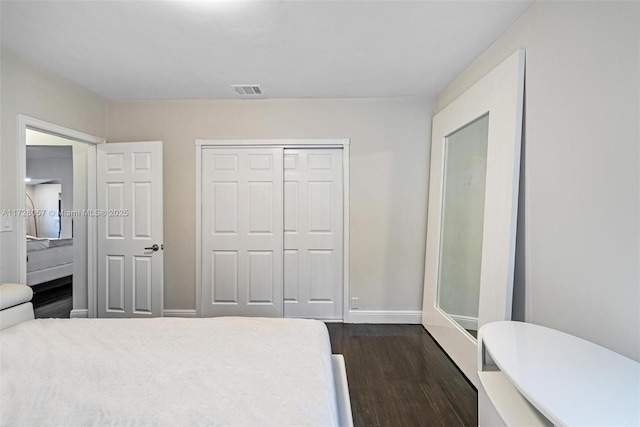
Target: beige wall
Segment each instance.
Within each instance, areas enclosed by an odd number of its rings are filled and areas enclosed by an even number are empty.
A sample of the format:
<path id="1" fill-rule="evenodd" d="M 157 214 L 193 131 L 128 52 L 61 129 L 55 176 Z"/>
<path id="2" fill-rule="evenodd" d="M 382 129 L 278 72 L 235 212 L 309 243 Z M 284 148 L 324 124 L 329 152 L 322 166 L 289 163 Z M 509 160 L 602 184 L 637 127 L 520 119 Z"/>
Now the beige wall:
<path id="1" fill-rule="evenodd" d="M 640 2 L 537 2 L 436 99 L 436 111 L 441 110 L 517 48 L 526 48 L 526 87 L 523 179 L 519 221 L 514 314 L 531 322 L 568 332 L 614 350 L 636 360 L 640 360 L 640 241 L 639 131 L 640 77 Z"/>
<path id="2" fill-rule="evenodd" d="M 17 174 L 18 114 L 22 114 L 96 136 L 101 137 L 105 136 L 106 111 L 107 105 L 104 99 L 45 70 L 26 62 L 10 51 L 2 48 L 0 65 L 1 77 L 0 81 L 1 105 L 0 162 L 2 166 L 0 173 L 0 209 L 16 209 L 25 196 L 18 194 L 16 178 Z M 16 281 L 18 277 L 17 251 L 18 237 L 15 232 L 0 233 L 0 281 Z"/>
<path id="3" fill-rule="evenodd" d="M 164 147 L 165 309 L 194 309 L 196 294 L 195 271 L 195 139 L 268 139 L 351 138 L 351 216 L 351 295 L 360 298 L 360 310 L 421 310 L 428 177 L 431 101 L 426 99 L 400 98 L 394 99 L 202 100 L 178 101 L 129 101 L 109 103 L 108 138 L 110 142 L 126 141 L 163 140 Z"/>

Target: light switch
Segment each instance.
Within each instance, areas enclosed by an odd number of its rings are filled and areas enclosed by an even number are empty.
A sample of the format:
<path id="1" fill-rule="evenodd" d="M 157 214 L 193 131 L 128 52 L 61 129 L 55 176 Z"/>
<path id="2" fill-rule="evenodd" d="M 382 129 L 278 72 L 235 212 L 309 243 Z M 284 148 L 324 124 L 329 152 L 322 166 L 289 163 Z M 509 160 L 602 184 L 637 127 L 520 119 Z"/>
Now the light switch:
<path id="1" fill-rule="evenodd" d="M 3 232 L 9 232 L 13 231 L 13 217 L 9 216 L 3 216 L 2 218 L 0 231 Z"/>

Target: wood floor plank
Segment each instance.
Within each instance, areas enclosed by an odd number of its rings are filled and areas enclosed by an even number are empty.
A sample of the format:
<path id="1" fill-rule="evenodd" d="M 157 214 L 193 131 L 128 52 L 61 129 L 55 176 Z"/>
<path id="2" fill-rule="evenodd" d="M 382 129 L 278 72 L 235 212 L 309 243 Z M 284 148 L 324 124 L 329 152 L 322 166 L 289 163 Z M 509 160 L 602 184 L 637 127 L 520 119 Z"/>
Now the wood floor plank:
<path id="1" fill-rule="evenodd" d="M 35 293 L 32 302 L 34 306 L 34 313 L 36 318 L 69 318 L 72 307 L 72 287 L 71 283 L 66 285 L 42 290 L 38 289 Z"/>
<path id="2" fill-rule="evenodd" d="M 477 426 L 477 392 L 421 325 L 374 325 L 328 324 L 333 353 L 344 354 L 355 426 Z"/>

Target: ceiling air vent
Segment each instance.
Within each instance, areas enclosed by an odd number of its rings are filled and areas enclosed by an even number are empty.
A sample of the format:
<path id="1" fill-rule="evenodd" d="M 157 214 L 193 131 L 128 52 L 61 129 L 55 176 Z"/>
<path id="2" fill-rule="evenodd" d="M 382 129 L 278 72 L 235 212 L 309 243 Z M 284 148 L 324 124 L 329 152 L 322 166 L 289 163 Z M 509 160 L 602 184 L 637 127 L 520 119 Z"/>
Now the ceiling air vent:
<path id="1" fill-rule="evenodd" d="M 263 95 L 262 88 L 258 85 L 231 85 L 237 94 L 244 96 L 259 96 Z"/>

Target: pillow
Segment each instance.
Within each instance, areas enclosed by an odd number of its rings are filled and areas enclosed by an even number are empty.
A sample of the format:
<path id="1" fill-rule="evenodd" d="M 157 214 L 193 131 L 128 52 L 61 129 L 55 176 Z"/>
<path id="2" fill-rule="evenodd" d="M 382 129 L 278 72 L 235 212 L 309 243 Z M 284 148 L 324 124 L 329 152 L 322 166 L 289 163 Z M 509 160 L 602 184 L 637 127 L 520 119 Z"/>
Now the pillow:
<path id="1" fill-rule="evenodd" d="M 26 285 L 8 283 L 10 284 L 0 284 L 0 310 L 3 310 L 9 307 L 15 306 L 24 302 L 30 301 L 33 295 L 32 288 Z"/>

